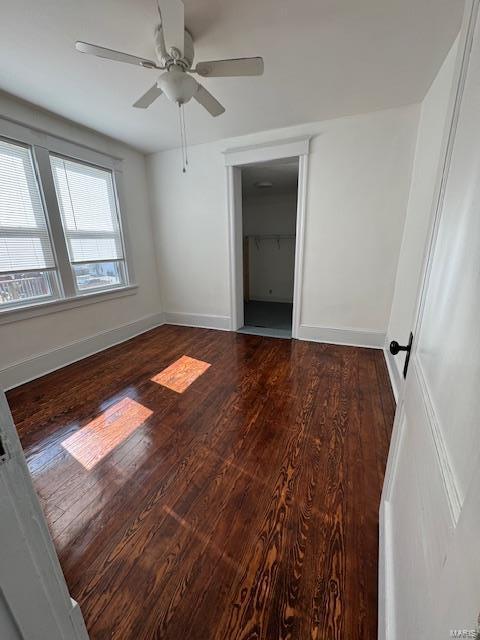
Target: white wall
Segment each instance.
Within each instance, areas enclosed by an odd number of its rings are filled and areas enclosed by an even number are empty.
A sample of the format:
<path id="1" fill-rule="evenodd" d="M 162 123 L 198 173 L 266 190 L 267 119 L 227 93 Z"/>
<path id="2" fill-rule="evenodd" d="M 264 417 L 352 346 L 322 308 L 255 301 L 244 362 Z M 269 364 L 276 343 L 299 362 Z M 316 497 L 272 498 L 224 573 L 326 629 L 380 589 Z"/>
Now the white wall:
<path id="1" fill-rule="evenodd" d="M 0 92 L 0 116 L 8 117 L 22 123 L 88 146 L 104 153 L 123 158 L 123 180 L 126 215 L 136 282 L 139 286 L 136 294 L 20 321 L 0 325 L 0 385 L 7 387 L 33 376 L 37 376 L 44 372 L 45 367 L 51 368 L 52 358 L 37 358 L 31 365 L 32 376 L 29 376 L 30 360 L 35 356 L 56 350 L 55 362 L 60 366 L 67 355 L 60 348 L 74 343 L 77 358 L 92 347 L 91 343 L 83 343 L 87 339 L 120 326 L 122 330 L 111 338 L 114 340 L 156 323 L 161 310 L 159 284 L 152 235 L 152 226 L 148 199 L 144 156 L 131 148 Z M 103 334 L 101 347 L 111 343 L 109 335 Z"/>
<path id="2" fill-rule="evenodd" d="M 320 123 L 314 123 L 191 147 L 189 151 L 189 169 L 182 175 L 179 150 L 175 150 L 154 154 L 147 159 L 164 306 L 166 311 L 186 318 L 207 316 L 216 320 L 230 316 L 226 190 L 226 173 L 222 151 L 236 146 L 256 144 L 308 134 L 312 135 L 307 199 L 305 259 L 301 319 L 306 337 L 321 339 L 325 328 L 334 328 L 352 335 L 375 332 L 376 344 L 383 344 L 389 316 L 398 257 L 407 203 L 418 118 L 418 106 L 410 106 Z"/>
<path id="3" fill-rule="evenodd" d="M 250 299 L 264 301 L 293 302 L 295 254 L 295 242 L 297 203 L 297 188 L 281 191 L 264 190 L 257 194 L 244 193 L 242 202 L 243 220 L 243 235 L 249 237 L 249 279 Z M 261 237 L 270 235 L 292 236 L 287 238 L 276 239 Z"/>
<path id="4" fill-rule="evenodd" d="M 387 334 L 387 341 L 396 340 L 405 345 L 408 341 L 409 333 L 413 329 L 416 301 L 430 223 L 433 213 L 435 185 L 439 166 L 441 149 L 446 117 L 449 103 L 458 43 L 457 39 L 446 58 L 422 104 L 408 207 L 396 279 L 390 319 Z M 404 362 L 404 355 L 400 354 L 390 360 L 396 368 L 394 374 L 399 382 Z"/>

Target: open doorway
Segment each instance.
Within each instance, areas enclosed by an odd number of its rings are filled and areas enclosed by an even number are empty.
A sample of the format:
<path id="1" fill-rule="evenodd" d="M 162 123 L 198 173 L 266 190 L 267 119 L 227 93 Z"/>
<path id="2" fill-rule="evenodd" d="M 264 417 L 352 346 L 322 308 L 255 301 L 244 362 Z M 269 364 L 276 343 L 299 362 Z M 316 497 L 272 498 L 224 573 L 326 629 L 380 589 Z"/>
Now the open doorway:
<path id="1" fill-rule="evenodd" d="M 302 288 L 303 284 L 303 260 L 309 155 L 310 137 L 302 137 L 289 140 L 285 140 L 241 148 L 233 148 L 225 151 L 226 178 L 229 231 L 229 260 L 230 326 L 231 330 L 283 337 L 299 338 L 301 333 Z M 293 174 L 293 181 L 298 187 L 294 188 L 297 205 L 295 210 L 296 222 L 293 232 L 294 238 L 293 300 L 291 330 L 246 326 L 244 319 L 244 242 L 242 202 L 242 184 L 248 171 L 260 170 L 262 166 L 266 170 L 274 172 L 277 185 L 285 179 L 285 173 Z M 272 187 L 262 187 L 267 192 L 273 192 L 275 186 L 271 178 Z M 250 289 L 247 297 L 252 300 L 252 294 Z M 260 179 L 254 179 L 253 184 L 263 181 Z M 255 192 L 263 189 L 256 187 Z"/>
<path id="2" fill-rule="evenodd" d="M 244 324 L 240 332 L 263 334 L 286 338 L 292 338 L 292 317 L 294 292 L 298 181 L 299 161 L 296 157 L 246 165 L 241 168 L 242 200 L 243 292 Z"/>

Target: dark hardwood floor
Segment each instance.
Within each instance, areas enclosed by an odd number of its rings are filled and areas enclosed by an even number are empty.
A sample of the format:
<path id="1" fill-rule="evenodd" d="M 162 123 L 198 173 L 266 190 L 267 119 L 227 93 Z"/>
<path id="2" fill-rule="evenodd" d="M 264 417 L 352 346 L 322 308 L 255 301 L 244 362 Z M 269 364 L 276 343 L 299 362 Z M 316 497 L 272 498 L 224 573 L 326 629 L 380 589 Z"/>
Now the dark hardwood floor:
<path id="1" fill-rule="evenodd" d="M 277 339 L 209 330 L 164 326 L 11 391 L 8 398 L 40 499 L 47 518 L 71 593 L 80 604 L 92 639 L 251 640 L 372 640 L 377 637 L 377 577 L 378 507 L 395 406 L 381 351 Z"/>

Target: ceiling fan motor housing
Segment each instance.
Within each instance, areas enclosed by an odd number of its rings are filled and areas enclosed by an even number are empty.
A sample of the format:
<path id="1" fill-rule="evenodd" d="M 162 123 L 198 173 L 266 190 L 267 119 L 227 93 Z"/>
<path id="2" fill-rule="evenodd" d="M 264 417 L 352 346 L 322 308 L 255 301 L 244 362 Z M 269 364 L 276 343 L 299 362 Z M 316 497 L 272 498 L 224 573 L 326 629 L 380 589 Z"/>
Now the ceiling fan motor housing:
<path id="1" fill-rule="evenodd" d="M 171 63 L 179 63 L 188 69 L 190 69 L 193 63 L 194 57 L 194 52 L 193 39 L 189 32 L 185 28 L 184 37 L 184 50 L 183 57 L 176 59 L 165 49 L 162 26 L 158 25 L 155 31 L 155 48 L 157 57 L 161 64 L 168 67 Z"/>

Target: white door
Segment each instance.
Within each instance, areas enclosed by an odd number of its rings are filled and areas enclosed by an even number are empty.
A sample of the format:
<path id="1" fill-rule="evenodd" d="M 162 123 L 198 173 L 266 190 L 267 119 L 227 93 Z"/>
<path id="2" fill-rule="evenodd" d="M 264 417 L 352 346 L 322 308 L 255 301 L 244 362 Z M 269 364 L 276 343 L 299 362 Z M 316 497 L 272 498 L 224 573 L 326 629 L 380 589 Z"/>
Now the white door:
<path id="1" fill-rule="evenodd" d="M 87 640 L 88 636 L 78 605 L 71 599 L 40 506 L 33 488 L 23 452 L 15 429 L 4 393 L 0 390 L 0 640 Z"/>
<path id="2" fill-rule="evenodd" d="M 441 640 L 453 637 L 476 638 L 480 605 L 480 22 L 478 18 L 479 0 L 467 0 L 460 42 L 456 78 L 453 84 L 451 115 L 447 120 L 444 165 L 439 176 L 434 220 L 414 331 L 414 340 L 405 387 L 399 399 L 381 506 L 380 583 L 379 637 L 388 640 Z"/>

